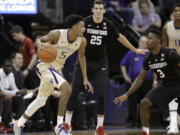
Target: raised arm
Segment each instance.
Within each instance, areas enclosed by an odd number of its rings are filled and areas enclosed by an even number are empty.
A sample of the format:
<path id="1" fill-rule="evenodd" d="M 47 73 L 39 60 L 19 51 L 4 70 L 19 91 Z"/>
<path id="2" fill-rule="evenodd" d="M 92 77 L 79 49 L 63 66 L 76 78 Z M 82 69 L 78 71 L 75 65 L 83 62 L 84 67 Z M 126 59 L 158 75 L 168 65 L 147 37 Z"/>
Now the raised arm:
<path id="1" fill-rule="evenodd" d="M 119 36 L 117 40 L 121 43 L 126 47 L 135 52 L 135 53 L 142 54 L 146 54 L 144 53 L 148 52 L 148 50 L 140 49 L 136 49 L 127 39 L 123 34 L 119 34 Z"/>
<path id="2" fill-rule="evenodd" d="M 45 35 L 40 38 L 36 39 L 36 42 L 35 43 L 38 47 L 39 48 L 45 45 L 47 44 L 45 43 L 49 43 L 56 44 L 57 43 L 60 37 L 60 31 L 58 30 L 54 30 L 50 31 L 47 35 Z"/>
<path id="3" fill-rule="evenodd" d="M 80 65 L 84 81 L 83 80 L 85 88 L 87 89 L 88 86 L 89 88 L 89 90 L 88 91 L 93 93 L 93 89 L 91 85 L 88 80 L 87 76 L 86 63 L 85 52 L 85 48 L 87 44 L 87 42 L 85 38 L 83 36 L 82 38 L 81 45 L 78 51 L 78 58 Z"/>

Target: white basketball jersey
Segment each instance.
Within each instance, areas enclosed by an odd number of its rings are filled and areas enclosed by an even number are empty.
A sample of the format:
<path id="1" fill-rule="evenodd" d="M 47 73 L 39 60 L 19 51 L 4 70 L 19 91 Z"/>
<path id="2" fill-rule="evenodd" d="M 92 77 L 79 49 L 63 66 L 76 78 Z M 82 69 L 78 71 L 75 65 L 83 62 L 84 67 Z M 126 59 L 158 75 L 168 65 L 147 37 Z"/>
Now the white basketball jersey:
<path id="1" fill-rule="evenodd" d="M 175 49 L 180 56 L 180 29 L 179 28 L 175 28 L 174 21 L 170 21 L 167 25 L 167 32 L 169 43 L 169 48 Z"/>
<path id="2" fill-rule="evenodd" d="M 81 44 L 81 42 L 82 38 L 80 37 L 77 38 L 74 42 L 70 43 L 68 40 L 68 31 L 70 31 L 66 29 L 62 29 L 60 30 L 59 30 L 61 34 L 60 33 L 60 37 L 57 43 L 56 45 L 55 43 L 55 46 L 57 50 L 57 56 L 55 61 L 54 59 L 54 61 L 50 63 L 46 63 L 42 62 L 37 65 L 37 67 L 41 70 L 49 68 L 52 68 L 60 72 L 61 68 L 64 66 L 66 59 L 76 51 L 78 50 Z"/>

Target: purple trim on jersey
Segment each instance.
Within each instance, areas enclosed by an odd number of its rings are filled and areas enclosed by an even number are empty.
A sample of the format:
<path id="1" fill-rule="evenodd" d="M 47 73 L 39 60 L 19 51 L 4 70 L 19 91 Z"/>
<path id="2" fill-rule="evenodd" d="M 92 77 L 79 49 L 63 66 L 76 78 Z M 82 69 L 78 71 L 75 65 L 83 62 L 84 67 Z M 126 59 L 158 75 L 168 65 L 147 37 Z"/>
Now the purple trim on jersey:
<path id="1" fill-rule="evenodd" d="M 175 22 L 172 24 L 174 24 L 174 28 L 180 30 L 180 27 L 175 26 Z"/>
<path id="2" fill-rule="evenodd" d="M 54 73 L 54 72 L 58 74 L 59 75 L 64 78 L 61 74 L 54 69 L 50 68 L 49 69 L 53 76 L 57 84 L 58 84 L 58 81 Z"/>
<path id="3" fill-rule="evenodd" d="M 55 75 L 56 74 L 54 74 L 52 69 L 49 69 L 53 76 L 56 82 L 57 85 L 58 83 L 58 81 Z"/>
<path id="4" fill-rule="evenodd" d="M 75 40 L 74 41 L 70 41 L 69 36 L 69 31 L 71 30 L 67 30 L 67 39 L 69 43 L 73 43 Z"/>
<path id="5" fill-rule="evenodd" d="M 36 64 L 36 66 L 43 61 L 39 60 L 38 60 Z"/>
<path id="6" fill-rule="evenodd" d="M 39 74 L 41 77 L 42 75 L 40 72 L 38 67 L 37 66 L 39 64 L 43 61 L 39 60 L 36 62 L 36 70 L 37 74 Z"/>
<path id="7" fill-rule="evenodd" d="M 36 71 L 41 77 L 42 75 L 40 72 L 38 67 L 36 67 Z"/>

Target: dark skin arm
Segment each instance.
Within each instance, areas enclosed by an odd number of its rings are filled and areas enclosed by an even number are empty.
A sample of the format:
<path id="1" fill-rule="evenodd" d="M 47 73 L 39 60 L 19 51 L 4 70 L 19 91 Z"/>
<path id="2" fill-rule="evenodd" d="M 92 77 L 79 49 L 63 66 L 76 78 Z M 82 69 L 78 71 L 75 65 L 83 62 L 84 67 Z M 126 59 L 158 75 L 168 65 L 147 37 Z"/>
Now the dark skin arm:
<path id="1" fill-rule="evenodd" d="M 147 75 L 148 71 L 143 69 L 142 71 L 141 69 L 141 72 L 135 80 L 132 85 L 129 89 L 125 94 L 114 99 L 115 104 L 117 104 L 119 101 L 121 105 L 126 99 L 127 101 L 128 96 L 130 96 L 132 94 L 141 86 L 145 79 Z"/>
<path id="2" fill-rule="evenodd" d="M 162 46 L 167 47 L 168 47 L 168 39 L 167 30 L 167 26 L 166 24 L 163 28 L 162 33 Z"/>
<path id="3" fill-rule="evenodd" d="M 136 49 L 127 39 L 124 35 L 120 34 L 119 33 L 119 37 L 117 39 L 121 44 L 122 42 L 122 46 L 123 45 L 127 48 L 133 51 L 138 54 L 146 54 L 144 53 L 148 52 L 148 50 L 142 49 Z"/>
<path id="4" fill-rule="evenodd" d="M 54 30 L 50 31 L 47 35 L 42 36 L 41 38 L 37 39 L 36 40 L 35 44 L 36 44 L 38 48 L 40 48 L 44 46 L 46 46 L 46 44 L 51 43 L 52 44 L 56 44 L 58 41 L 60 37 L 60 33 L 61 34 L 59 30 Z"/>
<path id="5" fill-rule="evenodd" d="M 85 38 L 83 37 L 82 36 L 82 40 L 80 48 L 78 50 L 78 58 L 80 65 L 84 81 L 83 82 L 86 89 L 88 87 L 89 88 L 88 91 L 92 93 L 93 93 L 93 88 L 91 84 L 88 80 L 86 66 L 85 50 L 85 48 L 87 44 L 87 42 Z"/>

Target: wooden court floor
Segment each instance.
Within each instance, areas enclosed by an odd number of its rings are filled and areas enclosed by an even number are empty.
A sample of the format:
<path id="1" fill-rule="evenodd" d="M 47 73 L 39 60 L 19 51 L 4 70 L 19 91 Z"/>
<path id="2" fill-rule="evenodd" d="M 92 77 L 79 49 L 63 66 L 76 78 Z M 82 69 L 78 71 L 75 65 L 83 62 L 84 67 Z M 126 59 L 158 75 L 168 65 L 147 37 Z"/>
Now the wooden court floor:
<path id="1" fill-rule="evenodd" d="M 106 131 L 108 134 L 109 135 L 141 135 L 141 129 L 106 129 Z M 87 131 L 83 130 L 85 131 L 74 131 L 73 130 L 72 135 L 94 135 L 95 133 L 95 131 L 93 130 L 85 130 Z M 166 130 L 164 129 L 154 129 L 156 130 L 151 130 L 150 133 L 150 135 L 167 135 Z M 40 133 L 23 133 L 23 135 L 54 135 L 54 133 L 50 132 L 44 132 Z M 14 135 L 12 134 L 0 134 L 1 135 Z M 180 135 L 180 134 L 176 134 L 179 135 Z"/>

